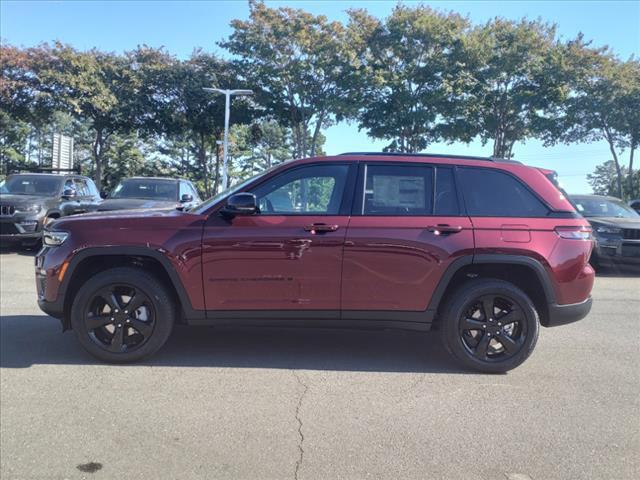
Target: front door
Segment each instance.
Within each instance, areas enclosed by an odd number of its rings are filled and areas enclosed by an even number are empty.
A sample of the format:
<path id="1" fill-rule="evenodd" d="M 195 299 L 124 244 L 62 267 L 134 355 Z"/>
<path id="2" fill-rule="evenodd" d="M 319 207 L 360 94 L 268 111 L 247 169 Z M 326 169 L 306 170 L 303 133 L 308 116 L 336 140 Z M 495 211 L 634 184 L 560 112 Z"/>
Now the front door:
<path id="1" fill-rule="evenodd" d="M 345 242 L 342 295 L 343 318 L 364 319 L 384 318 L 388 319 L 405 318 L 412 321 L 428 321 L 422 312 L 426 311 L 431 297 L 446 268 L 458 257 L 473 254 L 474 242 L 472 224 L 460 207 L 461 202 L 455 187 L 453 168 L 421 163 L 388 163 L 372 162 L 362 166 L 358 181 L 357 199 Z M 383 312 L 383 316 L 372 315 L 372 311 Z"/>
<path id="2" fill-rule="evenodd" d="M 213 316 L 215 311 L 320 311 L 323 318 L 339 318 L 341 274 L 344 242 L 348 224 L 352 190 L 347 187 L 349 179 L 354 178 L 356 167 L 340 163 L 304 165 L 279 173 L 249 191 L 257 196 L 260 214 L 248 216 L 238 216 L 229 220 L 213 213 L 204 229 L 203 246 L 203 274 L 206 308 Z"/>

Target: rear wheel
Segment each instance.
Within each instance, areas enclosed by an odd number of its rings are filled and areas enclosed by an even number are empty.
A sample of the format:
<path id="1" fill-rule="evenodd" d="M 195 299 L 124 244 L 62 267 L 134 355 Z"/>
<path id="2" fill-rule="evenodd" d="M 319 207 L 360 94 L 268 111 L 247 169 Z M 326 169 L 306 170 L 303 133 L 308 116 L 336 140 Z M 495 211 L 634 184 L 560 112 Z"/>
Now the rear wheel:
<path id="1" fill-rule="evenodd" d="M 440 324 L 444 345 L 457 361 L 468 368 L 488 373 L 500 373 L 513 369 L 525 361 L 533 351 L 539 334 L 539 318 L 534 304 L 524 292 L 512 284 L 501 280 L 489 279 L 476 279 L 461 285 L 452 296 L 442 313 Z"/>
<path id="2" fill-rule="evenodd" d="M 109 362 L 131 362 L 150 356 L 163 346 L 169 337 L 175 320 L 175 308 L 169 292 L 156 278 L 138 269 L 123 267 L 100 272 L 79 289 L 71 310 L 71 320 L 72 326 L 80 342 L 87 351 L 99 359 Z"/>

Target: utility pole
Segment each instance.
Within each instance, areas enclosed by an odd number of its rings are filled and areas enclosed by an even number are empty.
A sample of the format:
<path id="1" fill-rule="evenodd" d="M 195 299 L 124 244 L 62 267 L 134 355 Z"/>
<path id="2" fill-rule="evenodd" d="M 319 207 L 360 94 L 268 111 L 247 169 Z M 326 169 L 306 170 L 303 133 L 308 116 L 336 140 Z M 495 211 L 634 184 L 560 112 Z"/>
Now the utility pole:
<path id="1" fill-rule="evenodd" d="M 222 191 L 226 190 L 228 185 L 228 135 L 230 116 L 230 109 L 231 97 L 235 95 L 240 96 L 253 95 L 253 90 L 231 89 L 226 89 L 210 88 L 204 87 L 203 90 L 218 95 L 225 95 L 225 118 L 224 123 L 223 156 L 222 181 Z"/>

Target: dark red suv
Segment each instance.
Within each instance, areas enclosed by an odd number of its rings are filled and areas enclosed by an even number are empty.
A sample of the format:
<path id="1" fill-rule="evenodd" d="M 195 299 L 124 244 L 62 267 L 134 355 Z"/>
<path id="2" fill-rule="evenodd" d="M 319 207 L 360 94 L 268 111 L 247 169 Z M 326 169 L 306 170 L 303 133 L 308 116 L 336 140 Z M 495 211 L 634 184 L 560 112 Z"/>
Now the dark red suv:
<path id="1" fill-rule="evenodd" d="M 465 366 L 485 372 L 502 372 L 518 366 L 533 352 L 540 326 L 553 326 L 581 319 L 590 311 L 594 272 L 588 262 L 593 246 L 590 224 L 579 215 L 553 182 L 550 172 L 511 161 L 440 155 L 352 154 L 287 162 L 244 182 L 190 210 L 88 214 L 54 221 L 44 236 L 45 246 L 36 259 L 37 292 L 41 309 L 62 320 L 65 329 L 73 328 L 83 346 L 96 357 L 111 362 L 135 361 L 156 352 L 167 340 L 175 322 L 193 325 L 229 325 L 393 328 L 439 331 L 448 350 Z"/>

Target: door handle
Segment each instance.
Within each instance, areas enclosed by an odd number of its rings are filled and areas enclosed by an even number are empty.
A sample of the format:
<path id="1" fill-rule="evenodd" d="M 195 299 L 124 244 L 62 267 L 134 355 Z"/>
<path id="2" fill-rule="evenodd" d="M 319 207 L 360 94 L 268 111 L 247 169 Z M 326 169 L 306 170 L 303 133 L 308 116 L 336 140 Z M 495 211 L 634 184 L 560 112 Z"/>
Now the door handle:
<path id="1" fill-rule="evenodd" d="M 427 227 L 427 230 L 431 232 L 435 235 L 446 235 L 458 233 L 464 228 L 461 226 L 453 226 L 446 224 L 437 224 L 439 225 L 431 226 Z"/>
<path id="2" fill-rule="evenodd" d="M 313 223 L 315 224 L 308 225 L 304 227 L 304 230 L 309 232 L 312 234 L 320 233 L 333 232 L 337 231 L 340 225 L 332 225 L 321 223 Z"/>

